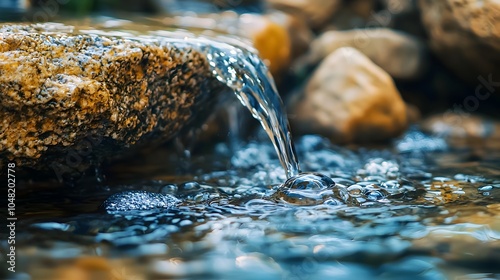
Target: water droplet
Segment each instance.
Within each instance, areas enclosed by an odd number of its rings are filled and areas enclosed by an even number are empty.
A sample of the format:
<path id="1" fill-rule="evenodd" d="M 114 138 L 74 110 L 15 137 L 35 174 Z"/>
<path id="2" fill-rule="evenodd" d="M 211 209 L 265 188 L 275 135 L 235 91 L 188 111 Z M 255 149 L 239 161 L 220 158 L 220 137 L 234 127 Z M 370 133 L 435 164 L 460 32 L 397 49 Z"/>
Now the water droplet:
<path id="1" fill-rule="evenodd" d="M 353 185 L 351 185 L 351 186 L 347 188 L 347 192 L 348 191 L 350 196 L 353 197 L 361 197 L 363 193 L 363 187 L 357 184 Z"/>

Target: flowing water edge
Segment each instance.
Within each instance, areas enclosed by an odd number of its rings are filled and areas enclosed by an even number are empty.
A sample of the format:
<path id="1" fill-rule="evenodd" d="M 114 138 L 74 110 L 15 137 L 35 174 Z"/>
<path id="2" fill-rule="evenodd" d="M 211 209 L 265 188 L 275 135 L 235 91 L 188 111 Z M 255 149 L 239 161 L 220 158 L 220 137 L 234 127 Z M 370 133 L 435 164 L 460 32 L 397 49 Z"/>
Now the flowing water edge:
<path id="1" fill-rule="evenodd" d="M 337 147 L 319 136 L 309 135 L 298 138 L 294 148 L 281 102 L 266 68 L 254 53 L 223 43 L 215 43 L 200 39 L 183 43 L 206 52 L 215 75 L 235 91 L 239 99 L 263 125 L 267 135 L 257 135 L 255 142 L 243 143 L 235 151 L 226 143 L 219 143 L 209 152 L 192 157 L 189 169 L 180 169 L 182 159 L 171 158 L 159 150 L 154 159 L 130 161 L 109 172 L 111 178 L 105 183 L 84 180 L 77 187 L 64 189 L 39 186 L 37 182 L 23 182 L 16 197 L 18 219 L 16 233 L 17 262 L 15 279 L 365 279 L 494 279 L 500 276 L 500 153 L 492 150 L 480 157 L 471 156 L 470 150 L 450 148 L 442 138 L 425 135 L 417 129 L 411 129 L 391 145 L 375 149 Z M 2 231 L 2 252 L 8 248 Z M 298 175 L 301 169 L 310 172 Z"/>

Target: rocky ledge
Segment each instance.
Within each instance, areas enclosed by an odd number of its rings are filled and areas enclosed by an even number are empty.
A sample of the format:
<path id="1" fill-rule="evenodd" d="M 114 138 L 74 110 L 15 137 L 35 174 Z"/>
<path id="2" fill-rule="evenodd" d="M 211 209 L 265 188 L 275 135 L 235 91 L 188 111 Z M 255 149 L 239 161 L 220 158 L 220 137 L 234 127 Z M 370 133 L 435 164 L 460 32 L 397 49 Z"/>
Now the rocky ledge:
<path id="1" fill-rule="evenodd" d="M 75 172 L 81 172 L 97 161 L 109 158 L 134 147 L 164 142 L 175 135 L 198 115 L 211 108 L 215 100 L 214 95 L 226 88 L 212 76 L 206 56 L 184 44 L 171 43 L 167 38 L 150 37 L 146 40 L 93 34 L 74 30 L 69 26 L 49 24 L 0 26 L 0 165 L 5 166 L 7 162 L 14 162 L 18 165 L 38 169 L 54 169 L 58 175 Z"/>

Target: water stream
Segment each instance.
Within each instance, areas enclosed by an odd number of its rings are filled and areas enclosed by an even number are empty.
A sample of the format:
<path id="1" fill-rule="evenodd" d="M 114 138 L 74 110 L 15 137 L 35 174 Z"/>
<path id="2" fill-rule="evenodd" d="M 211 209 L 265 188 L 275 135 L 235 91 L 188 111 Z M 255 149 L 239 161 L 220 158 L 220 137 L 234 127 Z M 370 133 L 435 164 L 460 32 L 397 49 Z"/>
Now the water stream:
<path id="1" fill-rule="evenodd" d="M 299 175 L 300 170 L 299 163 L 296 154 L 288 122 L 282 101 L 275 86 L 274 81 L 269 71 L 258 55 L 250 51 L 223 43 L 215 42 L 210 42 L 210 44 L 201 44 L 200 46 L 203 52 L 207 53 L 207 57 L 215 76 L 222 82 L 234 90 L 234 92 L 240 101 L 251 113 L 253 117 L 259 121 L 271 140 L 288 178 Z"/>

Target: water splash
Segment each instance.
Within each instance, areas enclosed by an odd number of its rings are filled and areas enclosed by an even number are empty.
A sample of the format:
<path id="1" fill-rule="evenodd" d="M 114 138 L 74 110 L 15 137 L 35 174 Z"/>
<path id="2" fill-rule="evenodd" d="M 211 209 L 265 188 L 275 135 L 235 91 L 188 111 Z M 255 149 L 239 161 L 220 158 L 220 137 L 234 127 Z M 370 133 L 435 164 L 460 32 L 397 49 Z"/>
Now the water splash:
<path id="1" fill-rule="evenodd" d="M 319 173 L 302 173 L 288 179 L 277 192 L 273 196 L 276 201 L 297 205 L 318 205 L 323 203 L 336 205 L 343 204 L 347 201 L 348 195 L 345 189 L 340 186 L 336 186 L 335 182 L 329 177 Z"/>

